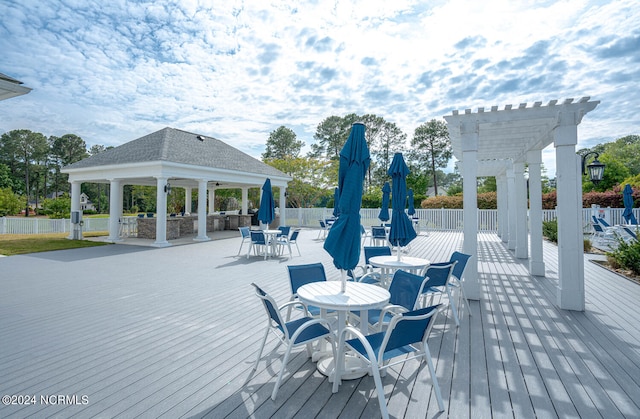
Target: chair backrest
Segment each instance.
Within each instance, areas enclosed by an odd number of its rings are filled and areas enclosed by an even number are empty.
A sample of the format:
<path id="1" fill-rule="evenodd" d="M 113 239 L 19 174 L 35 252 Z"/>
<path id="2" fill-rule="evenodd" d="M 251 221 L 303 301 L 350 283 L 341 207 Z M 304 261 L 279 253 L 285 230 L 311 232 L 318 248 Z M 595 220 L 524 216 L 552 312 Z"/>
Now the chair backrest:
<path id="1" fill-rule="evenodd" d="M 277 228 L 281 231 L 281 235 L 285 236 L 289 236 L 291 227 L 289 226 L 280 226 Z"/>
<path id="2" fill-rule="evenodd" d="M 293 242 L 292 243 L 296 241 L 299 234 L 300 230 L 297 229 L 293 231 L 293 232 L 289 238 L 289 242 Z"/>
<path id="3" fill-rule="evenodd" d="M 451 274 L 459 280 L 462 280 L 462 275 L 466 267 L 466 265 L 471 256 L 472 255 L 465 254 L 457 251 L 452 254 L 450 258 L 450 262 L 456 261 L 457 262 L 454 267 Z"/>
<path id="4" fill-rule="evenodd" d="M 266 244 L 264 234 L 262 231 L 250 231 L 251 237 L 251 241 L 255 244 L 259 244 L 263 245 Z"/>
<path id="5" fill-rule="evenodd" d="M 325 222 L 323 220 L 319 220 L 320 226 L 320 227 L 324 229 L 325 228 L 326 228 Z"/>
<path id="6" fill-rule="evenodd" d="M 277 304 L 274 299 L 257 285 L 254 283 L 250 284 L 255 287 L 256 294 L 261 300 L 263 304 L 266 311 L 267 315 L 273 323 L 274 322 L 286 335 L 286 329 L 284 326 L 284 322 L 279 313 Z"/>
<path id="7" fill-rule="evenodd" d="M 372 231 L 372 237 L 377 238 L 386 238 L 386 234 L 385 229 L 383 226 L 373 226 L 371 227 Z"/>
<path id="8" fill-rule="evenodd" d="M 592 226 L 596 233 L 603 233 L 604 231 L 603 227 L 596 223 L 593 223 Z"/>
<path id="9" fill-rule="evenodd" d="M 638 238 L 636 233 L 634 233 L 631 229 L 627 227 L 623 227 L 624 230 L 632 237 L 637 240 Z"/>
<path id="10" fill-rule="evenodd" d="M 408 310 L 414 310 L 423 291 L 427 278 L 401 270 L 397 270 L 394 275 L 391 283 L 389 287 L 390 298 L 389 303 L 391 304 L 403 306 Z"/>
<path id="11" fill-rule="evenodd" d="M 369 264 L 370 258 L 377 256 L 391 256 L 392 252 L 391 248 L 387 246 L 365 246 L 364 248 L 365 264 Z"/>
<path id="12" fill-rule="evenodd" d="M 592 217 L 593 223 L 597 224 L 599 223 L 597 217 L 593 215 L 590 217 Z"/>
<path id="13" fill-rule="evenodd" d="M 610 224 L 603 218 L 598 218 L 598 221 L 605 227 L 610 227 Z"/>
<path id="14" fill-rule="evenodd" d="M 425 287 L 439 287 L 447 285 L 448 282 L 454 268 L 458 261 L 454 261 L 452 262 L 432 263 L 428 268 L 425 274 L 427 281 Z"/>
<path id="15" fill-rule="evenodd" d="M 297 289 L 306 284 L 315 282 L 326 281 L 326 274 L 322 263 L 311 263 L 313 264 L 293 265 L 287 265 L 292 293 L 292 294 L 297 295 Z"/>
<path id="16" fill-rule="evenodd" d="M 434 323 L 440 305 L 436 305 L 404 313 L 394 316 L 385 332 L 378 359 L 382 360 L 391 358 L 398 355 L 403 354 L 403 352 L 397 352 L 393 355 L 393 351 L 402 347 L 425 341 Z M 390 356 L 384 356 L 385 353 L 390 354 Z"/>
<path id="17" fill-rule="evenodd" d="M 239 227 L 239 230 L 241 234 L 242 238 L 250 237 L 250 228 L 248 227 Z"/>

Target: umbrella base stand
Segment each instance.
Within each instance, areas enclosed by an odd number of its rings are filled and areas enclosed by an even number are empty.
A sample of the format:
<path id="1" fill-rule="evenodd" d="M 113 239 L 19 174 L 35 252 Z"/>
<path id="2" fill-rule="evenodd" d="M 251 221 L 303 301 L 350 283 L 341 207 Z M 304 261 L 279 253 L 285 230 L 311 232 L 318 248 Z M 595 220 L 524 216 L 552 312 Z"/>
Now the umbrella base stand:
<path id="1" fill-rule="evenodd" d="M 341 378 L 343 380 L 352 380 L 360 378 L 368 374 L 365 368 L 365 363 L 355 355 L 345 354 L 345 369 Z M 329 382 L 333 382 L 334 364 L 335 361 L 332 355 L 318 360 L 317 367 L 318 371 L 330 378 Z"/>

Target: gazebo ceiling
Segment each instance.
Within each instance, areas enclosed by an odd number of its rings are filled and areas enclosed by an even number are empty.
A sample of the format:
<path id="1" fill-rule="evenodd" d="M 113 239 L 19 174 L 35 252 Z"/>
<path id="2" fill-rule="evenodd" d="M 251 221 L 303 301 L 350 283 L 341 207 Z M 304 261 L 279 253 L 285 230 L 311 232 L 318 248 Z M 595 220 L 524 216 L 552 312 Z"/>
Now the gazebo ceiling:
<path id="1" fill-rule="evenodd" d="M 0 73 L 0 101 L 29 93 L 33 89 L 21 85 L 24 83 L 4 74 Z"/>
<path id="2" fill-rule="evenodd" d="M 521 103 L 516 109 L 511 105 L 507 105 L 500 111 L 497 106 L 492 106 L 489 111 L 479 107 L 476 113 L 472 113 L 471 109 L 466 109 L 463 113 L 456 110 L 444 117 L 448 125 L 453 154 L 458 160 L 462 161 L 463 150 L 474 145 L 464 144 L 471 134 L 477 133 L 477 144 L 478 176 L 491 176 L 502 173 L 505 167 L 503 160 L 508 160 L 512 162 L 525 161 L 528 151 L 544 149 L 553 142 L 553 130 L 561 123 L 562 115 L 579 115 L 579 118 L 596 107 L 600 101 L 589 101 L 590 97 L 584 97 L 574 103 L 574 99 L 567 99 L 559 105 L 557 100 L 550 101 L 547 105 L 542 106 L 542 102 L 535 102 L 530 106 L 526 103 Z"/>

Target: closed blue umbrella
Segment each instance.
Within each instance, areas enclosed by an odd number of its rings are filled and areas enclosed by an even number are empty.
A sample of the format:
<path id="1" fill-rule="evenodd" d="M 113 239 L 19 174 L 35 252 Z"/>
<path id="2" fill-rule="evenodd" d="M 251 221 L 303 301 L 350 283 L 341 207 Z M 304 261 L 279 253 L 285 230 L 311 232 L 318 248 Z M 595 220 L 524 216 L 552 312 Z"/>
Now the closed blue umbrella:
<path id="1" fill-rule="evenodd" d="M 337 218 L 338 217 L 340 213 L 339 209 L 340 191 L 338 187 L 336 187 L 334 191 L 334 203 L 333 216 Z"/>
<path id="2" fill-rule="evenodd" d="M 622 215 L 624 217 L 628 224 L 638 224 L 636 219 L 632 211 L 634 203 L 633 195 L 633 191 L 630 184 L 626 184 L 623 193 L 623 200 L 625 209 Z"/>
<path id="3" fill-rule="evenodd" d="M 414 205 L 414 194 L 412 189 L 409 189 L 408 192 L 408 209 L 407 214 L 411 216 L 412 216 L 416 213 Z"/>
<path id="4" fill-rule="evenodd" d="M 416 233 L 409 218 L 404 211 L 405 203 L 407 198 L 406 177 L 409 173 L 409 169 L 405 162 L 401 153 L 395 153 L 394 157 L 387 173 L 392 177 L 393 190 L 392 191 L 392 217 L 391 226 L 389 234 L 389 240 L 392 245 L 399 247 L 404 247 L 416 237 Z M 398 257 L 400 257 L 400 249 L 398 249 Z"/>
<path id="5" fill-rule="evenodd" d="M 361 240 L 361 232 L 360 211 L 362 198 L 364 178 L 370 163 L 370 156 L 365 137 L 365 126 L 361 123 L 353 123 L 350 134 L 340 153 L 340 158 L 338 180 L 338 186 L 340 191 L 339 208 L 340 216 L 332 226 L 326 239 L 323 247 L 333 258 L 335 267 L 342 270 L 342 290 L 346 287 L 346 270 L 353 269 L 357 266 L 360 258 Z"/>
<path id="6" fill-rule="evenodd" d="M 272 191 L 271 187 L 271 183 L 268 177 L 262 187 L 262 194 L 258 214 L 258 220 L 262 222 L 268 226 L 275 218 L 275 205 Z"/>
<path id="7" fill-rule="evenodd" d="M 388 208 L 389 206 L 389 201 L 391 189 L 388 182 L 385 182 L 382 189 L 383 194 L 382 197 L 382 205 L 381 210 L 378 217 L 382 222 L 388 221 L 390 217 Z"/>

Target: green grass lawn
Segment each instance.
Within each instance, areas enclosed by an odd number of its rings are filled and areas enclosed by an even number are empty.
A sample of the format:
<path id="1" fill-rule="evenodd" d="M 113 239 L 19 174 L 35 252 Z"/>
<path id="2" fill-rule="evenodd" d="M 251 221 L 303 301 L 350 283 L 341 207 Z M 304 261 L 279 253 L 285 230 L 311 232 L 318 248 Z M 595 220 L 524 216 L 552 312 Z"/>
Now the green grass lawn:
<path id="1" fill-rule="evenodd" d="M 98 242 L 83 240 L 71 240 L 67 239 L 68 233 L 57 233 L 59 234 L 35 235 L 0 235 L 0 255 L 8 256 L 33 253 L 50 251 L 99 246 L 110 244 L 111 243 Z M 84 237 L 93 236 L 102 236 L 106 233 L 98 233 L 96 234 L 85 234 Z"/>

